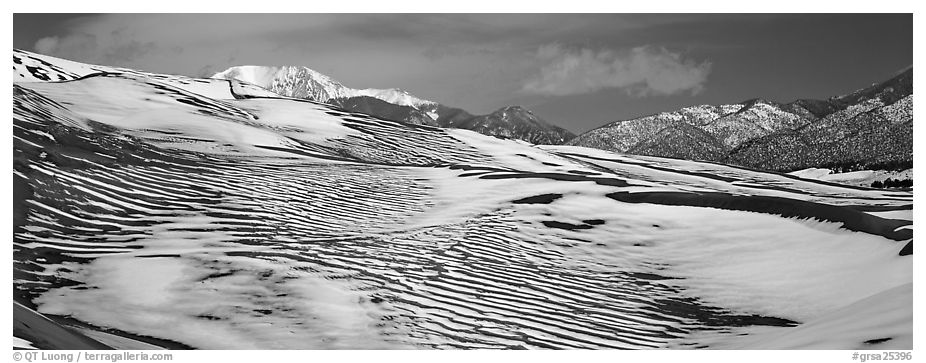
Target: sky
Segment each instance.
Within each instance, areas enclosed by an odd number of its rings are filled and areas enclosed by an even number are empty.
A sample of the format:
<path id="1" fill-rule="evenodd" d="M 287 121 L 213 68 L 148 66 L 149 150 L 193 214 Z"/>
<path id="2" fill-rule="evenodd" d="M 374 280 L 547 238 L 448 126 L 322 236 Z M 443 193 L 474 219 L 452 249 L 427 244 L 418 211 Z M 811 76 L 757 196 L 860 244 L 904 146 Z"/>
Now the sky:
<path id="1" fill-rule="evenodd" d="M 235 65 L 304 65 L 354 88 L 400 88 L 419 97 L 482 115 L 508 105 L 522 105 L 549 122 L 579 133 L 612 122 L 700 104 L 736 103 L 757 97 L 786 103 L 801 98 L 825 99 L 880 82 L 913 64 L 913 15 L 907 14 L 149 14 L 17 14 L 13 15 L 13 46 L 17 48 L 87 63 L 133 68 L 154 72 L 206 77 Z"/>

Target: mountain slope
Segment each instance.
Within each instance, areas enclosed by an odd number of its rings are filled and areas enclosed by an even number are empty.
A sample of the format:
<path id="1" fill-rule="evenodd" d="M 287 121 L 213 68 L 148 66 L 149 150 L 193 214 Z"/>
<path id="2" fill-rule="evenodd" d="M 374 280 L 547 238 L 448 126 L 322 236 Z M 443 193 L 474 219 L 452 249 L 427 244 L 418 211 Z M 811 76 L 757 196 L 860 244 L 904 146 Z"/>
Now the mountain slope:
<path id="1" fill-rule="evenodd" d="M 434 102 L 421 99 L 398 89 L 355 89 L 347 87 L 327 76 L 305 67 L 283 67 L 237 66 L 215 74 L 211 78 L 224 79 L 235 79 L 259 86 L 281 95 L 337 105 L 350 111 L 367 113 L 384 119 L 415 124 L 468 129 L 492 136 L 519 139 L 533 143 L 552 144 L 561 144 L 575 136 L 571 132 L 550 124 L 520 107 L 504 107 L 488 115 L 474 116 L 460 109 L 445 106 Z M 426 115 L 430 120 L 420 117 Z"/>
<path id="2" fill-rule="evenodd" d="M 621 152 L 722 162 L 777 171 L 790 171 L 813 167 L 865 168 L 893 166 L 900 167 L 912 164 L 912 68 L 884 82 L 864 88 L 850 94 L 825 100 L 798 100 L 788 104 L 783 104 L 757 99 L 737 104 L 716 106 L 702 105 L 626 121 L 618 121 L 587 132 L 575 138 L 567 144 Z M 661 130 L 691 126 L 708 134 L 715 141 L 705 142 L 703 135 L 687 140 L 667 136 L 672 134 Z M 723 144 L 723 152 L 699 152 L 703 144 Z"/>
<path id="3" fill-rule="evenodd" d="M 804 126 L 754 139 L 733 150 L 727 160 L 733 163 L 776 170 L 791 171 L 813 167 L 836 168 L 852 170 L 885 168 L 902 170 L 913 166 L 913 119 L 912 68 L 887 81 L 847 95 L 833 98 L 827 101 L 834 106 L 835 111 Z"/>
<path id="4" fill-rule="evenodd" d="M 724 115 L 731 114 L 741 109 L 743 105 L 722 105 L 718 106 L 704 105 L 684 108 L 676 111 L 661 113 L 637 119 L 618 121 L 581 134 L 566 144 L 570 145 L 583 146 L 612 151 L 626 152 L 642 142 L 648 142 L 652 144 L 661 143 L 660 139 L 656 137 L 662 130 L 668 127 L 683 125 L 688 125 L 696 127 L 703 127 Z"/>
<path id="5" fill-rule="evenodd" d="M 576 136 L 567 130 L 552 125 L 520 106 L 507 106 L 487 115 L 478 116 L 454 122 L 453 127 L 475 131 L 485 135 L 514 139 L 519 139 L 536 144 L 561 144 Z"/>
<path id="6" fill-rule="evenodd" d="M 632 154 L 645 155 L 659 155 L 682 159 L 712 160 L 721 157 L 725 154 L 724 146 L 708 133 L 692 125 L 682 123 L 663 128 L 650 139 L 638 143 L 627 151 Z"/>
<path id="7" fill-rule="evenodd" d="M 78 78 L 66 81 L 19 81 L 13 83 L 13 295 L 25 309 L 14 309 L 14 320 L 29 309 L 71 330 L 170 347 L 217 349 L 598 349 L 725 348 L 912 349 L 912 192 L 852 188 L 717 164 L 621 154 L 573 146 L 536 146 L 468 131 L 389 121 L 320 103 L 283 97 L 248 97 L 227 81 L 186 79 L 135 72 L 89 72 L 31 54 Z M 13 334 L 43 350 L 49 340 L 20 329 Z"/>
<path id="8" fill-rule="evenodd" d="M 408 106 L 397 105 L 377 98 L 366 96 L 357 96 L 353 97 L 330 99 L 328 103 L 353 112 L 358 112 L 376 116 L 384 119 L 404 122 L 412 124 L 437 126 L 439 123 L 424 112 L 412 107 Z"/>

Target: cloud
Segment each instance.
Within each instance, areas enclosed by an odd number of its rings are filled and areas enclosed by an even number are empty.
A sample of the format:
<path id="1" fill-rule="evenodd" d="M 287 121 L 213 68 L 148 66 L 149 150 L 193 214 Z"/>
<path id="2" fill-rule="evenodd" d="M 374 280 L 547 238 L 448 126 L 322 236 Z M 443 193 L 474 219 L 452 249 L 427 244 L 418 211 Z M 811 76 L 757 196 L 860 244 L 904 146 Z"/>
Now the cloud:
<path id="1" fill-rule="evenodd" d="M 159 46 L 153 41 L 140 41 L 130 36 L 123 35 L 120 30 L 108 32 L 96 32 L 101 35 L 90 34 L 85 32 L 77 32 L 61 36 L 54 36 L 41 38 L 34 44 L 34 49 L 39 53 L 59 56 L 65 58 L 83 60 L 102 64 L 124 66 L 133 65 L 135 61 L 143 58 L 151 53 L 159 50 Z M 183 47 L 175 46 L 166 51 L 176 54 L 182 53 Z"/>
<path id="2" fill-rule="evenodd" d="M 520 91 L 531 94 L 559 96 L 590 93 L 603 89 L 625 89 L 628 93 L 641 96 L 650 95 L 669 95 L 686 92 L 696 94 L 703 90 L 707 78 L 711 71 L 711 63 L 707 61 L 698 62 L 661 47 L 644 46 L 631 49 L 623 52 L 607 49 L 595 50 L 587 48 L 575 49 L 568 49 L 558 44 L 548 44 L 538 48 L 535 55 L 536 59 L 541 65 L 539 71 L 528 78 Z"/>
<path id="3" fill-rule="evenodd" d="M 57 36 L 51 36 L 42 38 L 37 41 L 34 47 L 35 50 L 40 53 L 49 54 L 53 53 L 58 47 L 59 39 Z"/>
<path id="4" fill-rule="evenodd" d="M 38 53 L 56 56 L 80 61 L 90 59 L 94 61 L 100 61 L 100 52 L 96 36 L 84 33 L 74 33 L 61 36 L 54 36 L 42 38 L 37 41 L 33 47 Z"/>

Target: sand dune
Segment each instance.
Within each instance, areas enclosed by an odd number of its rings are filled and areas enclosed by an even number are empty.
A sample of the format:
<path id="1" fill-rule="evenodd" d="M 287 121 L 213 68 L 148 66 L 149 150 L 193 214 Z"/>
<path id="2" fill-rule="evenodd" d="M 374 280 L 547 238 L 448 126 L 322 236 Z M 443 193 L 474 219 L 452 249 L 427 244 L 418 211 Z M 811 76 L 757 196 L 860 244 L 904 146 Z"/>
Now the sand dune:
<path id="1" fill-rule="evenodd" d="M 713 164 L 616 154 L 577 147 L 542 147 L 484 136 L 473 132 L 408 125 L 343 111 L 324 104 L 278 98 L 244 97 L 232 88 L 209 88 L 205 83 L 133 73 L 82 74 L 61 65 L 64 82 L 19 82 L 14 85 L 14 290 L 44 315 L 69 317 L 86 324 L 91 333 L 79 334 L 14 305 L 16 322 L 45 324 L 40 328 L 14 330 L 14 335 L 47 349 L 104 347 L 87 335 L 118 345 L 120 337 L 147 336 L 146 344 L 214 349 L 605 348 L 713 348 L 744 347 L 854 349 L 860 347 L 907 349 L 913 333 L 908 319 L 876 308 L 886 300 L 904 309 L 902 288 L 912 283 L 912 256 L 898 253 L 912 240 L 911 220 L 896 212 L 911 209 L 913 193 L 853 188 Z M 837 335 L 856 314 L 885 314 L 887 327 L 853 326 L 863 332 Z M 828 341 L 808 341 L 810 335 L 829 335 Z M 774 337 L 760 345 L 748 337 Z"/>

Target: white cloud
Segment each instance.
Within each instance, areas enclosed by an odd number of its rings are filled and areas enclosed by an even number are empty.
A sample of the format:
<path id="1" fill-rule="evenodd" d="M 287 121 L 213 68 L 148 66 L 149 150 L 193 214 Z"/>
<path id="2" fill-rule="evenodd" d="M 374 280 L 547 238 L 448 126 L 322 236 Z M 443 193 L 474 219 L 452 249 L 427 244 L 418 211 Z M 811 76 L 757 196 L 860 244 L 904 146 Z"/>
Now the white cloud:
<path id="1" fill-rule="evenodd" d="M 40 39 L 35 43 L 34 48 L 38 53 L 49 54 L 53 53 L 58 47 L 59 39 L 57 36 L 52 36 L 50 37 L 45 37 Z"/>
<path id="2" fill-rule="evenodd" d="M 632 94 L 643 95 L 669 95 L 684 92 L 698 93 L 702 90 L 711 70 L 711 63 L 707 61 L 698 62 L 661 47 L 642 46 L 621 52 L 607 49 L 595 50 L 586 48 L 578 49 L 568 49 L 558 44 L 550 44 L 539 47 L 535 55 L 542 65 L 539 70 L 523 84 L 522 92 L 544 95 L 568 95 L 589 93 L 604 89 L 623 89 Z"/>

